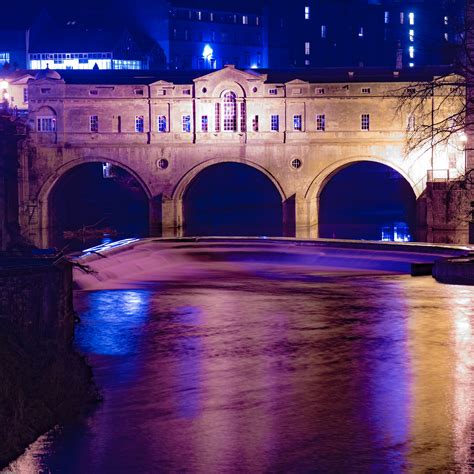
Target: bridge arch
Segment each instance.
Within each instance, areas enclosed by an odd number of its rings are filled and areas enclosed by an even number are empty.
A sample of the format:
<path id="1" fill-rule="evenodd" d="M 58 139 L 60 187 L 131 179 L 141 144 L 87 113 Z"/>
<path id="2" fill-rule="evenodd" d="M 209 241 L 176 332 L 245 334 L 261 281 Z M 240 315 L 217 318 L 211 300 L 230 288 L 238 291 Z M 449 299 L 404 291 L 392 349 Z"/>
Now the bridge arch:
<path id="1" fill-rule="evenodd" d="M 174 200 L 179 218 L 180 226 L 185 235 L 270 235 L 274 236 L 283 235 L 283 207 L 286 196 L 278 182 L 266 169 L 245 160 L 216 159 L 197 166 L 188 172 L 175 189 Z"/>
<path id="2" fill-rule="evenodd" d="M 410 240 L 416 231 L 416 210 L 417 188 L 407 173 L 385 160 L 377 159 L 358 158 L 339 161 L 326 169 L 316 177 L 306 195 L 309 206 L 310 218 L 317 229 L 317 236 L 357 239 Z"/>
<path id="3" fill-rule="evenodd" d="M 43 183 L 37 195 L 38 211 L 38 221 L 42 246 L 49 246 L 52 242 L 52 224 L 53 216 L 51 212 L 53 193 L 59 183 L 70 173 L 84 165 L 99 163 L 109 163 L 115 167 L 119 168 L 126 172 L 136 181 L 146 197 L 149 207 L 152 200 L 152 194 L 149 188 L 138 173 L 132 168 L 126 164 L 114 159 L 97 157 L 98 156 L 87 156 L 72 160 L 55 169 Z"/>
<path id="4" fill-rule="evenodd" d="M 316 176 L 308 187 L 305 194 L 305 199 L 313 201 L 313 200 L 318 199 L 324 187 L 330 180 L 333 176 L 346 167 L 359 162 L 373 162 L 388 166 L 403 176 L 410 185 L 417 199 L 420 195 L 421 191 L 414 181 L 404 169 L 398 166 L 391 161 L 374 156 L 353 156 L 342 160 L 338 160 L 325 168 Z"/>

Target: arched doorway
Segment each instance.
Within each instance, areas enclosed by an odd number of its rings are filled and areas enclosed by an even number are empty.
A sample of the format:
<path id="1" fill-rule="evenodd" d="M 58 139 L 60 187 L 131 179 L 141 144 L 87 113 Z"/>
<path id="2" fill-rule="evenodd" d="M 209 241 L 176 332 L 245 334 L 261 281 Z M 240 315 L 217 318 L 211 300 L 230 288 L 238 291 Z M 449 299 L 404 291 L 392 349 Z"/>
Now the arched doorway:
<path id="1" fill-rule="evenodd" d="M 98 244 L 109 239 L 116 240 L 120 238 L 146 236 L 148 232 L 149 221 L 148 199 L 140 183 L 129 173 L 125 170 L 109 163 L 87 163 L 76 166 L 63 175 L 54 186 L 49 196 L 48 205 L 50 242 L 53 246 L 75 250 Z"/>
<path id="2" fill-rule="evenodd" d="M 250 166 L 239 163 L 227 162 L 212 165 L 200 172 L 191 182 L 184 194 L 183 201 L 184 235 L 231 236 L 282 236 L 282 199 L 280 193 L 270 179 L 262 172 Z"/>
<path id="3" fill-rule="evenodd" d="M 415 233 L 416 205 L 416 197 L 410 185 L 402 175 L 390 167 L 380 163 L 365 161 L 350 164 L 339 170 L 331 176 L 322 189 L 319 196 L 319 236 L 325 238 L 359 239 L 376 240 L 412 240 Z"/>

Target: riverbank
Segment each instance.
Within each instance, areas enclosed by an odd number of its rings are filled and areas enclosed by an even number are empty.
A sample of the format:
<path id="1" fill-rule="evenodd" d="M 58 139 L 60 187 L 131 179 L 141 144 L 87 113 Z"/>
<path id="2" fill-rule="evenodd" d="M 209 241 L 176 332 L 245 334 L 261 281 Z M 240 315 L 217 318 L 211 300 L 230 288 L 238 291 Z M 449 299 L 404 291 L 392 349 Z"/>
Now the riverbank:
<path id="1" fill-rule="evenodd" d="M 85 405 L 99 399 L 92 378 L 92 372 L 85 359 L 75 351 L 72 342 L 74 331 L 74 313 L 72 307 L 72 273 L 70 263 L 53 258 L 29 258 L 4 256 L 0 260 L 0 469 L 16 458 L 39 436 L 58 424 L 78 415 Z"/>
<path id="2" fill-rule="evenodd" d="M 0 320 L 0 469 L 16 458 L 39 436 L 58 424 L 77 416 L 86 404 L 96 401 L 98 397 L 92 379 L 92 371 L 83 358 L 70 347 L 59 347 L 54 341 L 46 340 L 36 344 L 21 337 L 16 329 L 9 323 Z"/>

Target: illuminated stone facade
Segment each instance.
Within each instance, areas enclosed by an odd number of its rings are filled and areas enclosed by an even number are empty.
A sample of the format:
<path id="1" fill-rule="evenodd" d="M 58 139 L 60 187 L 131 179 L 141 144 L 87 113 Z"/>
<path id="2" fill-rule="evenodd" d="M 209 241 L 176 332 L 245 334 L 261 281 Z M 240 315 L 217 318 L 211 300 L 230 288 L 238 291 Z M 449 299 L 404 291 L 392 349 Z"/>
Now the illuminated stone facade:
<path id="1" fill-rule="evenodd" d="M 243 163 L 264 173 L 280 193 L 283 206 L 285 234 L 301 237 L 318 237 L 318 200 L 325 183 L 344 166 L 361 161 L 375 161 L 389 166 L 399 172 L 411 185 L 417 198 L 423 195 L 428 170 L 444 170 L 453 178 L 463 172 L 464 152 L 449 153 L 444 150 L 422 152 L 408 156 L 404 153 L 408 114 L 396 113 L 398 98 L 392 93 L 414 81 L 413 76 L 391 71 L 380 73 L 339 71 L 336 77 L 327 71 L 300 73 L 269 72 L 265 74 L 245 72 L 229 67 L 192 79 L 182 76 L 172 80 L 170 73 L 162 78 L 131 76 L 113 81 L 109 75 L 74 78 L 43 77 L 29 83 L 29 113 L 30 137 L 25 143 L 20 166 L 20 218 L 23 232 L 38 245 L 49 245 L 49 199 L 56 182 L 67 172 L 82 163 L 99 162 L 120 166 L 138 179 L 150 201 L 150 228 L 152 234 L 181 235 L 183 227 L 183 197 L 191 181 L 206 167 L 223 162 Z M 452 240 L 465 240 L 465 229 Z M 429 229 L 423 237 L 430 239 Z"/>

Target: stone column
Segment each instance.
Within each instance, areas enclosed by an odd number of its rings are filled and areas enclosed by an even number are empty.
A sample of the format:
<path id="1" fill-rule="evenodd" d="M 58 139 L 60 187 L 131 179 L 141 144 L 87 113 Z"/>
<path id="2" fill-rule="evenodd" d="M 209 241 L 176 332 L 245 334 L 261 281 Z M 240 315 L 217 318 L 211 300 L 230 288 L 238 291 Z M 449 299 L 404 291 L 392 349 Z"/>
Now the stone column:
<path id="1" fill-rule="evenodd" d="M 304 238 L 315 237 L 311 234 L 310 217 L 310 207 L 308 202 L 304 197 L 294 194 L 285 201 L 283 203 L 283 236 L 288 237 Z"/>
<path id="2" fill-rule="evenodd" d="M 161 217 L 162 229 L 162 237 L 183 237 L 183 224 L 184 226 L 182 211 L 182 200 L 179 199 L 174 201 L 166 196 L 162 196 L 162 207 L 161 205 L 162 213 Z"/>

